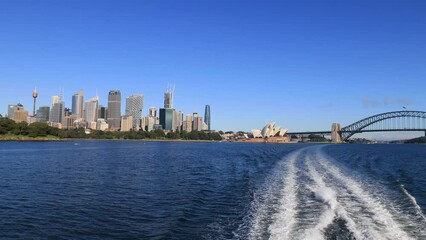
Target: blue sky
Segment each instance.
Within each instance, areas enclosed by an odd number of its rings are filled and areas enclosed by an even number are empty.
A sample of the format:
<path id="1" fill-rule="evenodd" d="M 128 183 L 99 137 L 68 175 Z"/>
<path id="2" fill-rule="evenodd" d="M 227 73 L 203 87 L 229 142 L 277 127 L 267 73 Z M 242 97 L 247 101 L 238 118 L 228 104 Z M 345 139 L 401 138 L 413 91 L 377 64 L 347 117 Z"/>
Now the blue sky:
<path id="1" fill-rule="evenodd" d="M 211 104 L 213 128 L 219 130 L 249 130 L 261 127 L 271 120 L 293 131 L 330 129 L 332 121 L 345 125 L 377 113 L 403 109 L 426 110 L 426 1 L 357 0 L 353 1 L 251 1 L 247 0 L 195 1 L 110 1 L 106 0 L 78 1 L 46 1 L 0 0 L 0 81 L 2 92 L 0 96 L 0 113 L 5 113 L 8 104 L 23 103 L 26 109 L 32 109 L 31 92 L 36 85 L 39 91 L 38 105 L 49 105 L 52 97 L 64 89 L 64 101 L 71 108 L 71 95 L 83 88 L 86 100 L 99 93 L 101 104 L 106 105 L 108 90 L 120 89 L 124 98 L 135 93 L 145 94 L 145 107 L 142 113 L 147 114 L 149 106 L 162 107 L 164 92 L 169 81 L 175 84 L 175 108 L 186 113 L 198 112 L 203 114 L 205 104 Z"/>

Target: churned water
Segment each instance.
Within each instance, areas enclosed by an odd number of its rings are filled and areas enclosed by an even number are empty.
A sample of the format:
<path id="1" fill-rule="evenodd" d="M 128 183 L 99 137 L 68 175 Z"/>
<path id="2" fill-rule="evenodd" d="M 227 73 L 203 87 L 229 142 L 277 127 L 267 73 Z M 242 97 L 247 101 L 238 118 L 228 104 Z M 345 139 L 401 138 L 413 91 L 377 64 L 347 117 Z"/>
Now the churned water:
<path id="1" fill-rule="evenodd" d="M 37 239 L 41 238 L 62 239 L 426 239 L 426 145 L 336 145 L 209 143 L 109 141 L 74 141 L 70 142 L 0 142 L 0 239 Z"/>

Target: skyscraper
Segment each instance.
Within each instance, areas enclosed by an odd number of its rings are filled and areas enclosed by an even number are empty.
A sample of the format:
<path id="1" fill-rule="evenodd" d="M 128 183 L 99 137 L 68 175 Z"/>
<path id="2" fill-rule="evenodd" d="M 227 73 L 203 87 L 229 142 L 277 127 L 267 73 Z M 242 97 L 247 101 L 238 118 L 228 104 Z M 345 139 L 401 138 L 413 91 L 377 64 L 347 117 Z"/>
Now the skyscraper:
<path id="1" fill-rule="evenodd" d="M 84 94 L 82 90 L 78 91 L 80 92 L 74 94 L 72 97 L 72 114 L 77 116 L 79 118 L 83 118 L 83 106 Z"/>
<path id="2" fill-rule="evenodd" d="M 106 116 L 106 107 L 105 107 L 101 105 L 99 105 L 98 108 L 98 118 L 105 119 L 105 121 L 107 117 Z"/>
<path id="3" fill-rule="evenodd" d="M 59 96 L 52 96 L 52 99 L 51 108 L 53 108 L 54 104 L 59 102 L 61 99 L 61 97 Z"/>
<path id="4" fill-rule="evenodd" d="M 205 107 L 204 122 L 207 124 L 208 128 L 207 130 L 211 130 L 210 114 L 210 105 L 206 105 Z"/>
<path id="5" fill-rule="evenodd" d="M 62 123 L 63 120 L 65 116 L 65 106 L 64 102 L 59 99 L 59 101 L 54 103 L 50 113 L 50 122 L 57 123 Z"/>
<path id="6" fill-rule="evenodd" d="M 173 121 L 174 109 L 166 108 L 168 109 L 162 108 L 160 110 L 160 126 L 161 124 L 164 130 L 170 130 L 168 131 L 174 130 L 173 127 Z"/>
<path id="7" fill-rule="evenodd" d="M 192 115 L 190 114 L 186 114 L 186 118 L 184 122 L 183 123 L 182 130 L 187 132 L 191 132 L 192 130 Z"/>
<path id="8" fill-rule="evenodd" d="M 127 98 L 126 99 L 126 104 L 125 115 L 134 117 L 132 119 L 133 123 L 132 127 L 135 128 L 139 128 L 141 123 L 140 122 L 142 116 L 143 102 L 143 95 L 141 94 L 134 94 Z"/>
<path id="9" fill-rule="evenodd" d="M 168 85 L 168 86 L 165 93 L 164 94 L 164 108 L 173 108 L 173 98 L 174 90 L 174 86 Z"/>
<path id="10" fill-rule="evenodd" d="M 13 120 L 14 118 L 14 114 L 16 110 L 23 108 L 23 105 L 19 103 L 15 105 L 11 104 L 13 105 L 8 105 L 8 118 Z"/>
<path id="11" fill-rule="evenodd" d="M 173 128 L 174 126 L 174 115 L 175 109 L 173 109 L 173 91 L 174 91 L 170 85 L 169 85 L 164 95 L 164 108 L 160 108 L 159 116 L 160 120 L 160 124 L 164 128 L 162 129 L 171 131 L 172 130 L 177 130 Z"/>
<path id="12" fill-rule="evenodd" d="M 90 124 L 97 121 L 98 111 L 98 107 L 99 97 L 97 96 L 93 98 L 88 100 L 89 101 L 85 102 L 85 114 L 84 118 L 86 123 L 87 123 L 87 126 L 90 126 Z"/>
<path id="13" fill-rule="evenodd" d="M 107 117 L 109 125 L 109 128 L 114 129 L 120 129 L 121 111 L 121 92 L 118 90 L 112 90 L 109 92 L 108 101 L 108 106 Z"/>
<path id="14" fill-rule="evenodd" d="M 46 106 L 42 106 L 37 110 L 36 121 L 39 122 L 47 122 L 49 121 L 49 117 L 50 107 Z"/>
<path id="15" fill-rule="evenodd" d="M 149 110 L 149 116 L 154 117 L 156 117 L 156 108 L 155 107 L 151 107 Z"/>

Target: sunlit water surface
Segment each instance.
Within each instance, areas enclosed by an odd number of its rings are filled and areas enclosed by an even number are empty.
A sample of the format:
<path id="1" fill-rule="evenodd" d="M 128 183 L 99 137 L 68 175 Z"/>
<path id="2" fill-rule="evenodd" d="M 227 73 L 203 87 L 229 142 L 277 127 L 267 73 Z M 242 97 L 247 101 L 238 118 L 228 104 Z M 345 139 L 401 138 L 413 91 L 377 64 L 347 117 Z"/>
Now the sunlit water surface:
<path id="1" fill-rule="evenodd" d="M 25 239 L 49 238 L 56 239 L 426 239 L 426 145 L 331 145 L 157 142 L 156 142 L 108 141 L 74 141 L 66 142 L 0 142 L 0 239 L 20 238 Z"/>

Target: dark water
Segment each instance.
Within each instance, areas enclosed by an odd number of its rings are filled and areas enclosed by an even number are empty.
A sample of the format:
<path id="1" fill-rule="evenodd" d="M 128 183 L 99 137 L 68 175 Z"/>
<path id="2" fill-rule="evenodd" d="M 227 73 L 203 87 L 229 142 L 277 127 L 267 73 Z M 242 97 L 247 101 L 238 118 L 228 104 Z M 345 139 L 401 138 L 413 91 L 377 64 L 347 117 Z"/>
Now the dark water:
<path id="1" fill-rule="evenodd" d="M 39 143 L 35 142 L 0 142 L 0 239 L 7 239 L 188 239 L 426 239 L 426 145 L 315 145 L 295 144 L 285 145 L 263 144 L 97 141 Z"/>

